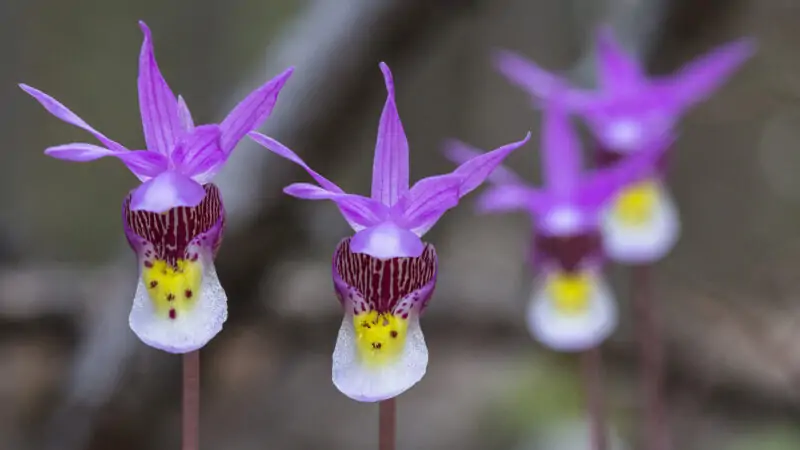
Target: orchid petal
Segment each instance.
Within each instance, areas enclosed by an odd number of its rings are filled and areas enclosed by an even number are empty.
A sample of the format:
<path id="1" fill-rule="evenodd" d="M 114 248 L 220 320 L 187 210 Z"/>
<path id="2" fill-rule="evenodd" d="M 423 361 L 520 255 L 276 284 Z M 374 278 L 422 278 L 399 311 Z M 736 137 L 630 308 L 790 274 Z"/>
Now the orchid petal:
<path id="1" fill-rule="evenodd" d="M 247 135 L 256 142 L 274 153 L 282 157 L 291 161 L 305 169 L 310 176 L 321 186 L 329 191 L 342 193 L 344 191 L 338 186 L 309 167 L 298 155 L 276 140 L 257 132 L 252 132 Z"/>
<path id="2" fill-rule="evenodd" d="M 194 207 L 202 201 L 206 193 L 202 185 L 186 176 L 174 171 L 167 171 L 144 183 L 133 192 L 130 205 L 131 210 L 143 210 L 153 212 L 163 212 L 173 208 L 181 206 Z"/>
<path id="3" fill-rule="evenodd" d="M 563 90 L 568 87 L 568 83 L 560 77 L 553 74 L 543 69 L 533 62 L 514 52 L 502 50 L 494 52 L 494 64 L 497 70 L 507 78 L 510 82 L 527 91 L 535 100 L 539 100 L 549 98 L 552 93 L 557 90 Z"/>
<path id="4" fill-rule="evenodd" d="M 280 92 L 292 74 L 294 69 L 290 67 L 282 73 L 269 81 L 251 93 L 236 106 L 219 125 L 222 131 L 221 142 L 221 147 L 226 154 L 230 154 L 242 138 L 248 133 L 260 127 L 271 114 Z"/>
<path id="5" fill-rule="evenodd" d="M 184 131 L 188 132 L 192 131 L 195 127 L 193 119 L 190 111 L 187 104 L 182 96 L 178 95 L 178 115 L 180 120 L 181 126 Z"/>
<path id="6" fill-rule="evenodd" d="M 472 159 L 485 154 L 485 152 L 455 139 L 451 139 L 446 142 L 444 150 L 445 157 L 455 163 L 461 165 Z M 524 184 L 523 180 L 515 173 L 502 165 L 498 165 L 486 178 L 490 183 L 499 184 Z"/>
<path id="7" fill-rule="evenodd" d="M 598 30 L 596 38 L 598 71 L 602 88 L 614 92 L 640 85 L 645 81 L 645 76 L 638 62 L 628 54 L 615 37 L 612 29 L 608 26 L 603 26 Z"/>
<path id="8" fill-rule="evenodd" d="M 386 217 L 386 210 L 384 206 L 373 200 L 359 195 L 333 192 L 309 183 L 295 183 L 284 188 L 284 193 L 298 198 L 310 200 L 331 200 L 336 203 L 345 218 L 354 230 L 359 231 L 365 227 L 368 227 L 378 223 Z"/>
<path id="9" fill-rule="evenodd" d="M 422 253 L 425 246 L 417 234 L 391 222 L 385 222 L 375 226 L 369 227 L 358 232 L 354 235 L 350 243 L 351 250 L 355 253 L 364 253 L 376 258 L 419 257 Z"/>
<path id="10" fill-rule="evenodd" d="M 383 62 L 379 64 L 383 74 L 388 96 L 380 120 L 374 158 L 371 197 L 388 206 L 392 206 L 409 190 L 409 148 L 406 136 L 396 107 L 393 77 L 388 66 Z"/>
<path id="11" fill-rule="evenodd" d="M 532 135 L 529 131 L 523 140 L 505 145 L 489 152 L 480 155 L 467 161 L 458 167 L 453 173 L 462 177 L 462 183 L 459 189 L 459 198 L 463 197 L 481 185 L 503 161 L 510 153 L 527 143 Z"/>
<path id="12" fill-rule="evenodd" d="M 756 49 L 755 39 L 745 38 L 733 42 L 716 49 L 709 53 L 692 61 L 681 69 L 667 81 L 672 87 L 673 95 L 679 106 L 687 107 L 707 98 L 724 83 L 733 73 L 737 69 L 755 53 Z"/>
<path id="13" fill-rule="evenodd" d="M 485 190 L 478 196 L 476 209 L 480 212 L 485 213 L 499 213 L 503 212 L 526 211 L 530 213 L 537 213 L 544 210 L 551 202 L 546 194 L 539 190 L 520 184 L 508 184 L 491 186 Z"/>
<path id="14" fill-rule="evenodd" d="M 594 173 L 582 183 L 579 195 L 579 201 L 582 205 L 592 207 L 599 207 L 626 185 L 638 180 L 655 170 L 657 162 L 665 152 L 669 150 L 676 139 L 675 135 L 664 135 L 650 143 L 648 147 L 637 152 L 613 166 L 599 170 Z"/>
<path id="15" fill-rule="evenodd" d="M 145 23 L 140 20 L 139 24 L 144 36 L 139 62 L 138 88 L 140 109 L 143 126 L 144 135 L 148 150 L 157 152 L 165 155 L 169 155 L 182 131 L 181 121 L 178 114 L 177 100 L 161 73 L 155 58 L 151 32 Z"/>
<path id="16" fill-rule="evenodd" d="M 420 237 L 434 225 L 445 212 L 458 204 L 460 188 L 464 180 L 460 175 L 452 174 L 446 174 L 423 179 L 416 183 L 404 198 L 403 225 L 415 232 Z"/>
<path id="17" fill-rule="evenodd" d="M 220 128 L 216 125 L 203 125 L 196 128 L 190 133 L 183 136 L 177 143 L 171 157 L 176 170 L 190 177 L 200 184 L 204 184 L 210 181 L 221 168 L 226 161 L 227 157 L 220 147 L 219 143 L 220 135 Z"/>
<path id="18" fill-rule="evenodd" d="M 108 148 L 115 151 L 124 151 L 127 149 L 120 144 L 108 138 L 104 135 L 90 126 L 82 119 L 59 102 L 49 95 L 30 86 L 23 84 L 19 84 L 20 88 L 37 100 L 48 112 L 65 122 L 83 129 L 91 133 Z"/>
<path id="19" fill-rule="evenodd" d="M 146 181 L 166 170 L 168 166 L 167 158 L 159 154 L 142 150 L 138 151 L 115 151 L 91 144 L 81 143 L 72 143 L 51 147 L 45 150 L 45 154 L 57 159 L 78 162 L 86 162 L 109 156 L 118 158 L 142 181 Z"/>
<path id="20" fill-rule="evenodd" d="M 564 107 L 559 101 L 553 100 L 546 103 L 542 134 L 543 134 L 542 152 L 543 166 L 543 177 L 546 185 L 555 195 L 567 196 L 577 188 L 578 180 L 582 169 L 581 154 L 579 143 Z"/>

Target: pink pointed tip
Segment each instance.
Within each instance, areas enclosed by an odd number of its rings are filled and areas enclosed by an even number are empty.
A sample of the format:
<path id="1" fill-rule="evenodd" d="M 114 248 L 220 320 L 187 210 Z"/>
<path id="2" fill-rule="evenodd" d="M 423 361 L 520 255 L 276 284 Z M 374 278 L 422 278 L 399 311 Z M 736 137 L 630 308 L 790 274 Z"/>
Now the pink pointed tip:
<path id="1" fill-rule="evenodd" d="M 150 38 L 151 33 L 149 28 L 143 20 L 139 20 L 138 23 L 141 30 L 144 34 L 146 38 Z"/>
<path id="2" fill-rule="evenodd" d="M 393 76 L 391 71 L 388 65 L 384 62 L 380 62 L 379 66 L 383 74 L 386 87 L 387 91 L 390 96 L 394 96 L 394 85 Z"/>
<path id="3" fill-rule="evenodd" d="M 274 79 L 277 82 L 282 85 L 286 83 L 288 80 L 293 74 L 295 70 L 294 66 L 290 66 L 280 74 Z"/>

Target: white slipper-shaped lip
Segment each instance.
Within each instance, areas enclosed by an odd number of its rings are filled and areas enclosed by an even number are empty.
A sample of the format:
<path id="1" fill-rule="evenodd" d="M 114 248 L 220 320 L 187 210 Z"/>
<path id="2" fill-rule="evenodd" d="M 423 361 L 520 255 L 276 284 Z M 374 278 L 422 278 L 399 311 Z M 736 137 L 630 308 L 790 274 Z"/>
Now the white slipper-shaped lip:
<path id="1" fill-rule="evenodd" d="M 569 273 L 559 270 L 548 270 L 541 273 L 535 281 L 532 295 L 526 314 L 528 328 L 534 338 L 553 350 L 568 352 L 578 352 L 592 348 L 602 343 L 615 330 L 618 319 L 616 302 L 611 291 L 598 268 Z"/>
<path id="2" fill-rule="evenodd" d="M 350 249 L 350 237 L 340 243 L 335 253 L 333 263 L 333 277 L 335 290 L 345 313 L 333 354 L 332 381 L 343 394 L 357 401 L 375 402 L 395 397 L 409 389 L 423 378 L 428 364 L 428 351 L 419 322 L 419 317 L 433 293 L 437 271 L 437 256 L 433 246 L 427 243 L 420 257 L 379 259 L 365 254 L 352 253 Z"/>
<path id="3" fill-rule="evenodd" d="M 206 194 L 199 206 L 173 208 L 163 213 L 130 210 L 130 194 L 123 204 L 123 222 L 126 236 L 137 257 L 140 274 L 128 324 L 143 343 L 170 353 L 185 353 L 201 348 L 220 332 L 227 317 L 227 297 L 218 279 L 214 265 L 214 257 L 221 241 L 225 220 L 225 214 L 218 188 L 211 184 L 204 186 Z"/>
<path id="4" fill-rule="evenodd" d="M 647 218 L 641 221 L 633 221 L 624 217 L 619 211 L 620 204 L 627 196 L 636 195 L 632 190 L 623 190 L 604 210 L 601 217 L 601 228 L 604 237 L 603 242 L 604 251 L 609 258 L 615 261 L 632 264 L 648 263 L 659 260 L 667 255 L 675 246 L 679 238 L 681 227 L 679 214 L 675 203 L 662 181 L 653 178 L 642 183 L 652 183 L 649 188 L 642 184 L 635 185 L 628 189 L 640 189 L 645 188 L 652 189 L 653 203 L 649 206 L 650 212 L 646 214 Z"/>

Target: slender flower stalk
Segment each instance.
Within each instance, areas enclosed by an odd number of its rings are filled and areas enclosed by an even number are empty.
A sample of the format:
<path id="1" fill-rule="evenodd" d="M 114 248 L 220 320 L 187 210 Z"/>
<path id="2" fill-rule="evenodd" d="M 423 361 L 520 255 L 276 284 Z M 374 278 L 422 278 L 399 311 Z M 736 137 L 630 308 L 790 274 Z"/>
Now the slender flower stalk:
<path id="1" fill-rule="evenodd" d="M 395 450 L 396 444 L 396 398 L 391 398 L 379 402 L 379 450 Z"/>
<path id="2" fill-rule="evenodd" d="M 590 426 L 590 441 L 592 450 L 608 450 L 608 431 L 606 425 L 606 410 L 603 392 L 602 355 L 599 347 L 595 347 L 585 351 L 581 355 L 581 362 L 587 399 L 587 408 L 589 412 Z"/>
<path id="3" fill-rule="evenodd" d="M 542 155 L 545 186 L 541 188 L 530 187 L 508 169 L 500 167 L 488 178 L 492 186 L 478 198 L 478 210 L 484 212 L 504 212 L 522 210 L 530 214 L 534 227 L 531 262 L 534 270 L 534 289 L 527 311 L 527 325 L 533 337 L 556 351 L 582 352 L 589 415 L 592 423 L 595 449 L 605 449 L 605 430 L 602 391 L 600 344 L 613 332 L 617 323 L 617 311 L 614 296 L 603 276 L 604 257 L 600 229 L 600 216 L 607 202 L 628 185 L 650 171 L 669 146 L 672 137 L 663 136 L 648 148 L 607 168 L 586 175 L 582 173 L 579 145 L 560 97 L 545 104 L 543 131 Z M 457 163 L 474 158 L 480 151 L 453 140 L 446 148 L 447 157 Z"/>
<path id="4" fill-rule="evenodd" d="M 199 437 L 200 389 L 200 351 L 196 350 L 182 355 L 183 371 L 182 417 L 182 450 L 199 450 Z"/>
<path id="5" fill-rule="evenodd" d="M 662 134 L 673 134 L 682 114 L 709 97 L 746 61 L 755 53 L 755 42 L 747 37 L 724 45 L 687 64 L 673 74 L 661 77 L 648 77 L 642 64 L 624 50 L 608 27 L 600 27 L 596 37 L 598 91 L 585 91 L 571 86 L 564 80 L 511 52 L 498 52 L 495 59 L 498 69 L 514 83 L 526 90 L 537 103 L 552 97 L 556 91 L 569 91 L 563 97 L 565 106 L 585 119 L 597 141 L 596 159 L 600 167 L 614 163 L 626 155 L 641 151 Z M 677 243 L 681 228 L 678 211 L 664 181 L 667 159 L 663 157 L 656 169 L 620 193 L 604 212 L 601 223 L 605 252 L 612 260 L 636 266 L 632 271 L 633 301 L 637 321 L 635 327 L 642 351 L 642 377 L 647 427 L 647 450 L 664 450 L 668 448 L 665 416 L 660 392 L 663 367 L 661 341 L 655 322 L 655 314 L 646 266 L 666 256 Z"/>
<path id="6" fill-rule="evenodd" d="M 428 365 L 428 352 L 419 319 L 434 291 L 439 260 L 433 245 L 420 239 L 450 209 L 457 205 L 459 199 L 478 187 L 492 171 L 507 155 L 527 142 L 530 133 L 521 141 L 509 144 L 465 162 L 452 173 L 423 179 L 409 186 L 409 146 L 395 102 L 393 77 L 387 65 L 380 63 L 388 95 L 379 123 L 373 168 L 371 197 L 348 193 L 312 169 L 295 153 L 273 139 L 258 133 L 250 133 L 251 138 L 276 154 L 304 168 L 317 184 L 295 183 L 286 187 L 283 192 L 301 199 L 333 201 L 356 234 L 341 241 L 334 252 L 332 273 L 334 288 L 344 313 L 333 355 L 332 383 L 346 396 L 361 402 L 381 402 L 389 400 L 406 391 L 422 379 Z M 386 403 L 382 409 L 388 413 L 394 403 Z"/>
<path id="7" fill-rule="evenodd" d="M 141 182 L 122 202 L 122 223 L 125 235 L 137 258 L 139 277 L 129 319 L 130 327 L 140 340 L 150 346 L 170 353 L 184 354 L 184 448 L 196 450 L 199 414 L 199 349 L 220 332 L 227 317 L 227 297 L 217 277 L 214 260 L 222 239 L 225 222 L 225 211 L 219 189 L 211 182 L 245 134 L 261 126 L 270 115 L 282 88 L 292 73 L 291 68 L 252 92 L 218 124 L 196 125 L 184 99 L 176 97 L 159 70 L 155 57 L 151 32 L 144 22 L 139 22 L 144 38 L 139 59 L 138 87 L 139 101 L 146 150 L 131 150 L 105 136 L 48 94 L 24 84 L 19 86 L 57 118 L 91 133 L 102 145 L 75 142 L 45 149 L 45 155 L 68 161 L 85 162 L 105 157 L 120 159 Z"/>

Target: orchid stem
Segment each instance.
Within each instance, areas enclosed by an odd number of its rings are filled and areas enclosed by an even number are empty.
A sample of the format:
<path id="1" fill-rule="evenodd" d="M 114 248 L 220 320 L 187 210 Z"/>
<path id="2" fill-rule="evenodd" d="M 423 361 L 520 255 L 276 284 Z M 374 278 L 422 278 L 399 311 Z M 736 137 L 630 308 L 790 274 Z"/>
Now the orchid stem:
<path id="1" fill-rule="evenodd" d="M 199 450 L 199 430 L 200 396 L 200 351 L 196 350 L 183 355 L 183 384 L 182 407 L 182 450 Z"/>
<path id="2" fill-rule="evenodd" d="M 395 398 L 379 401 L 379 450 L 395 450 L 396 446 L 396 400 Z"/>
<path id="3" fill-rule="evenodd" d="M 650 266 L 642 265 L 632 268 L 632 300 L 634 311 L 637 339 L 640 344 L 642 396 L 644 417 L 646 422 L 643 442 L 645 450 L 665 450 L 669 448 L 662 389 L 663 363 L 663 346 L 657 321 L 656 306 L 651 298 L 650 277 Z"/>
<path id="4" fill-rule="evenodd" d="M 608 450 L 603 380 L 602 377 L 602 357 L 600 347 L 595 347 L 584 352 L 581 357 L 587 401 L 587 406 L 590 422 L 590 426 L 591 450 Z"/>

